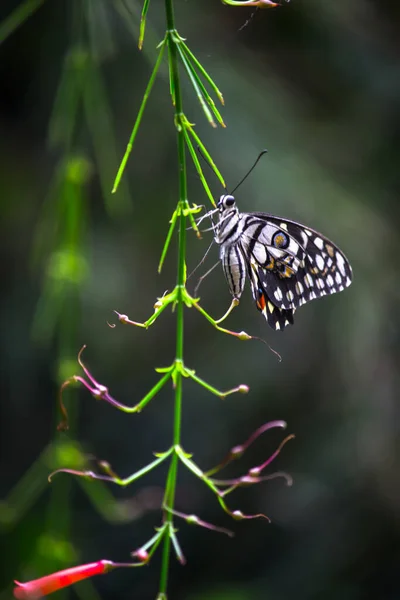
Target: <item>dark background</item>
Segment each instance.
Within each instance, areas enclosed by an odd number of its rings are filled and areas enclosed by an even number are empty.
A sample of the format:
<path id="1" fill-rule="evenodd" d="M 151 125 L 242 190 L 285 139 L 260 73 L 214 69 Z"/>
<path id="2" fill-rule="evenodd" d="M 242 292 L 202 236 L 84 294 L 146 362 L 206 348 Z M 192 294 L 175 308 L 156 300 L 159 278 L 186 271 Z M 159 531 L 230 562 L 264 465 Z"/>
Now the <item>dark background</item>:
<path id="1" fill-rule="evenodd" d="M 251 393 L 219 400 L 187 380 L 184 386 L 183 445 L 206 470 L 266 421 L 283 418 L 295 436 L 270 469 L 284 470 L 295 478 L 291 489 L 279 479 L 237 492 L 228 503 L 246 513 L 267 512 L 273 524 L 257 521 L 231 522 L 210 491 L 181 467 L 176 508 L 236 531 L 233 539 L 179 522 L 179 538 L 188 562 L 184 568 L 172 561 L 169 597 L 174 600 L 343 599 L 399 599 L 400 472 L 398 226 L 400 98 L 399 4 L 385 0 L 295 0 L 279 9 L 258 11 L 247 27 L 239 31 L 252 10 L 227 7 L 216 1 L 175 1 L 178 30 L 224 92 L 226 130 L 209 128 L 185 79 L 184 108 L 232 188 L 265 146 L 270 153 L 236 194 L 241 210 L 263 210 L 295 219 L 323 232 L 339 244 L 353 264 L 354 284 L 342 294 L 311 303 L 296 313 L 295 326 L 274 334 L 255 309 L 248 291 L 226 326 L 264 337 L 284 357 L 281 363 L 260 341 L 242 342 L 217 332 L 193 311 L 186 311 L 185 353 L 187 365 L 220 390 L 247 383 Z M 156 267 L 177 197 L 176 141 L 165 69 L 157 80 L 119 193 L 111 196 L 112 181 L 130 133 L 164 27 L 163 2 L 151 2 L 144 52 L 136 50 L 139 2 L 49 0 L 9 36 L 4 21 L 23 1 L 2 0 L 0 10 L 1 345 L 1 487 L 0 522 L 2 539 L 0 599 L 10 598 L 13 578 L 25 581 L 68 566 L 102 559 L 129 561 L 129 553 L 150 538 L 160 521 L 159 505 L 166 468 L 161 468 L 126 489 L 58 476 L 49 486 L 46 475 L 60 465 L 82 465 L 83 456 L 107 460 L 122 477 L 138 469 L 171 444 L 173 395 L 167 386 L 140 415 L 123 415 L 79 389 L 66 392 L 72 427 L 67 434 L 57 433 L 59 383 L 79 370 L 75 359 L 80 346 L 87 344 L 84 358 L 97 378 L 122 402 L 134 405 L 158 379 L 153 369 L 173 362 L 175 319 L 168 309 L 149 331 L 121 326 L 110 330 L 114 308 L 139 321 L 151 315 L 155 298 L 175 285 L 175 242 L 160 277 Z M 66 591 L 64 598 L 154 598 L 158 587 L 158 555 L 148 568 L 118 571 Z M 222 314 L 231 300 L 220 268 L 201 284 L 202 305 L 214 316 Z M 286 433 L 276 430 L 264 435 L 227 474 L 241 474 L 270 455 Z M 212 237 L 208 234 L 200 241 L 188 232 L 188 270 L 196 266 Z M 189 200 L 201 204 L 209 202 L 190 164 Z M 216 197 L 222 192 L 210 171 L 209 180 Z M 203 270 L 218 258 L 215 246 Z M 193 292 L 197 274 L 187 284 Z"/>

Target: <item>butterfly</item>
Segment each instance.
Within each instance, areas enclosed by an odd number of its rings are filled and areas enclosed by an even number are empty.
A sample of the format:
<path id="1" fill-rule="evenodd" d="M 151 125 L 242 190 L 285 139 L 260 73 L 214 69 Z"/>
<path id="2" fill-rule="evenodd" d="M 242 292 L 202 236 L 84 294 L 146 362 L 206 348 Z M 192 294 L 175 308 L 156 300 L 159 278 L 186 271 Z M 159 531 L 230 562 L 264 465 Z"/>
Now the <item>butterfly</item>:
<path id="1" fill-rule="evenodd" d="M 253 297 L 257 307 L 265 317 L 270 327 L 276 330 L 282 330 L 288 325 L 293 323 L 293 316 L 297 308 L 310 301 L 327 295 L 342 291 L 352 283 L 352 269 L 346 257 L 336 245 L 319 233 L 299 223 L 262 212 L 240 213 L 233 195 L 221 195 L 217 206 L 218 220 L 213 226 L 215 242 L 220 246 L 220 258 L 230 292 L 234 299 L 239 300 L 244 288 L 246 277 L 250 280 Z"/>

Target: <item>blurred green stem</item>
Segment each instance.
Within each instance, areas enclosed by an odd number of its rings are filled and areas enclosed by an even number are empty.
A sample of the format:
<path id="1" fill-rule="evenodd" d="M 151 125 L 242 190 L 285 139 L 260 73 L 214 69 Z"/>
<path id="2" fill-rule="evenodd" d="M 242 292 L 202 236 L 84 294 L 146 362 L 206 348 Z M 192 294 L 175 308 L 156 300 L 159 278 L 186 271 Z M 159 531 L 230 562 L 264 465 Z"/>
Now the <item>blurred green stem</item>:
<path id="1" fill-rule="evenodd" d="M 178 55 L 175 41 L 172 35 L 175 29 L 173 0 L 165 0 L 168 43 L 168 52 L 170 75 L 174 90 L 175 106 L 175 123 L 177 130 L 178 164 L 179 170 L 179 205 L 180 209 L 179 224 L 178 255 L 177 289 L 176 326 L 176 362 L 183 362 L 184 328 L 184 294 L 186 274 L 185 256 L 186 250 L 186 218 L 184 210 L 187 202 L 187 190 L 185 144 L 184 131 L 180 121 L 183 113 L 178 61 Z M 163 504 L 170 509 L 164 511 L 164 522 L 170 524 L 170 530 L 173 531 L 173 515 L 171 511 L 174 507 L 178 465 L 178 457 L 175 451 L 172 456 L 167 479 L 166 490 Z M 174 382 L 175 392 L 174 424 L 173 439 L 175 448 L 180 446 L 182 402 L 182 373 L 178 368 Z M 171 537 L 168 535 L 164 537 L 159 592 L 159 599 L 166 598 L 171 542 Z"/>
<path id="2" fill-rule="evenodd" d="M 1 43 L 32 15 L 46 0 L 24 0 L 9 16 L 9 17 L 3 20 L 0 27 L 0 43 Z"/>

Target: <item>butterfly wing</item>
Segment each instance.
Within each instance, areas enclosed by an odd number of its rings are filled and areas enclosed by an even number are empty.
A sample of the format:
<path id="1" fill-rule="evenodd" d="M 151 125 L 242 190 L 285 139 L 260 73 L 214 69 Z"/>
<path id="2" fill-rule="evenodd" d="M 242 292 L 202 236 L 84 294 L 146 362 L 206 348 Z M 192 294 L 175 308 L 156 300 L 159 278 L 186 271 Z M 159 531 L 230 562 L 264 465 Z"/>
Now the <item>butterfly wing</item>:
<path id="1" fill-rule="evenodd" d="M 341 291 L 350 285 L 352 280 L 352 272 L 350 264 L 338 247 L 321 234 L 298 223 L 264 213 L 252 213 L 246 215 L 246 226 L 241 237 L 242 250 L 248 260 L 248 273 L 251 283 L 253 295 L 258 308 L 262 311 L 271 327 L 281 329 L 293 322 L 293 314 L 296 308 L 307 302 L 325 295 Z"/>
<path id="2" fill-rule="evenodd" d="M 271 274 L 265 275 L 265 271 L 253 262 L 251 262 L 248 271 L 253 297 L 256 303 L 257 308 L 263 313 L 270 327 L 276 330 L 282 330 L 288 325 L 293 323 L 293 315 L 296 308 L 290 309 L 280 308 L 270 300 L 271 288 Z M 263 280 L 263 276 L 268 278 L 268 287 Z"/>

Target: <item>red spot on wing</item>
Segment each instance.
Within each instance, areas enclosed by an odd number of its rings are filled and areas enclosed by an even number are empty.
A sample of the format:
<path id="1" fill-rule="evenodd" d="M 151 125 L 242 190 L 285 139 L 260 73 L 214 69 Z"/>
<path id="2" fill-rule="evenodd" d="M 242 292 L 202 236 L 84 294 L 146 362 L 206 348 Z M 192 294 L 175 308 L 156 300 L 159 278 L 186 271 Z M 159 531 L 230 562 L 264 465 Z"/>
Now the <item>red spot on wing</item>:
<path id="1" fill-rule="evenodd" d="M 266 307 L 266 301 L 265 294 L 261 292 L 259 292 L 259 297 L 256 303 L 260 311 L 263 311 Z"/>

